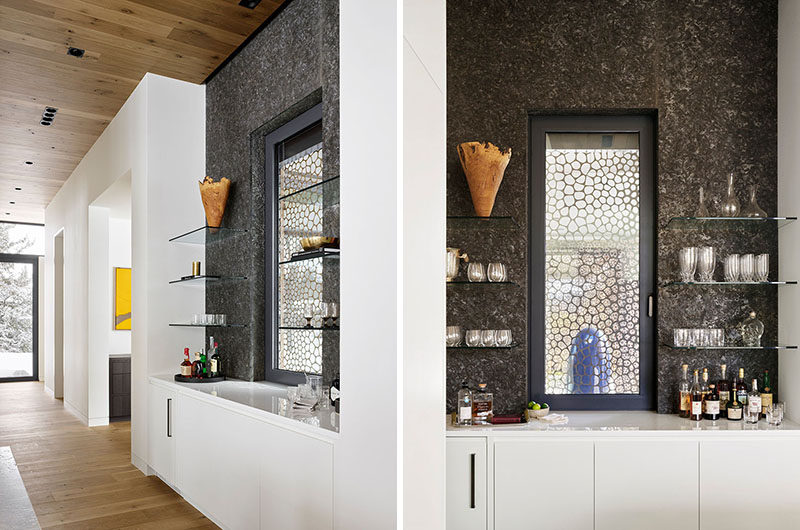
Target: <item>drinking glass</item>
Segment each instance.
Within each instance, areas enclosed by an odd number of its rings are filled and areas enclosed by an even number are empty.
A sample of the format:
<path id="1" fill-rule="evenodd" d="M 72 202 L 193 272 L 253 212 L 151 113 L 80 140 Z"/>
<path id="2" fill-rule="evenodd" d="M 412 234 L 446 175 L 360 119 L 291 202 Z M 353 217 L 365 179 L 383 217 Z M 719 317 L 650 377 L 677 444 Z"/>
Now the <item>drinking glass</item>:
<path id="1" fill-rule="evenodd" d="M 744 416 L 744 420 L 746 423 L 757 424 L 759 420 L 760 416 L 761 410 L 753 410 L 745 403 L 743 412 Z"/>
<path id="2" fill-rule="evenodd" d="M 481 330 L 467 330 L 465 334 L 465 341 L 467 345 L 471 347 L 476 347 L 481 345 Z"/>
<path id="3" fill-rule="evenodd" d="M 703 330 L 698 328 L 694 328 L 690 330 L 690 341 L 689 346 L 695 347 L 699 347 L 703 346 L 703 342 L 704 338 Z"/>
<path id="4" fill-rule="evenodd" d="M 305 327 L 309 328 L 313 327 L 313 320 L 315 312 L 315 306 L 312 304 L 307 304 L 305 307 L 305 313 L 304 317 L 306 321 L 306 325 Z"/>
<path id="5" fill-rule="evenodd" d="M 684 328 L 678 328 L 673 330 L 673 342 L 676 347 L 685 347 L 689 346 L 689 330 Z"/>
<path id="6" fill-rule="evenodd" d="M 739 280 L 739 254 L 730 254 L 725 259 L 724 265 L 725 281 L 731 282 L 735 282 Z"/>
<path id="7" fill-rule="evenodd" d="M 493 347 L 497 345 L 496 340 L 496 335 L 495 330 L 481 330 L 481 346 L 488 347 Z"/>
<path id="8" fill-rule="evenodd" d="M 287 400 L 288 400 L 290 404 L 292 404 L 296 401 L 298 394 L 298 388 L 296 387 L 289 387 L 287 390 Z"/>
<path id="9" fill-rule="evenodd" d="M 320 305 L 321 309 L 322 327 L 330 326 L 332 318 L 330 304 L 326 302 L 322 302 Z"/>
<path id="10" fill-rule="evenodd" d="M 760 254 L 755 257 L 755 279 L 760 282 L 765 282 L 768 280 L 769 270 L 769 254 Z"/>
<path id="11" fill-rule="evenodd" d="M 339 322 L 340 310 L 338 302 L 329 302 L 329 310 L 331 321 L 332 326 L 338 326 Z"/>
<path id="12" fill-rule="evenodd" d="M 461 326 L 446 326 L 446 346 L 458 346 L 462 343 L 463 332 Z"/>
<path id="13" fill-rule="evenodd" d="M 721 347 L 725 345 L 724 337 L 725 333 L 724 334 L 724 329 L 720 328 L 715 328 L 711 330 L 711 339 L 710 346 Z"/>
<path id="14" fill-rule="evenodd" d="M 203 323 L 203 319 L 201 314 L 193 314 L 191 323 L 194 325 L 200 325 Z"/>
<path id="15" fill-rule="evenodd" d="M 316 398 L 318 402 L 322 396 L 322 376 L 318 375 L 306 374 L 306 382 L 311 392 L 312 396 Z"/>
<path id="16" fill-rule="evenodd" d="M 471 282 L 486 282 L 486 274 L 485 269 L 482 263 L 471 262 L 473 263 L 469 263 L 467 271 L 468 280 Z"/>
<path id="17" fill-rule="evenodd" d="M 768 424 L 777 426 L 781 424 L 785 413 L 785 404 L 782 402 L 773 402 L 772 405 L 768 406 L 766 410 L 766 419 Z"/>
<path id="18" fill-rule="evenodd" d="M 699 247 L 697 253 L 697 269 L 699 276 L 699 281 L 704 282 L 709 282 L 713 281 L 713 274 L 716 262 L 716 256 L 714 248 L 709 246 L 704 247 Z"/>
<path id="19" fill-rule="evenodd" d="M 679 262 L 682 281 L 686 282 L 690 282 L 694 280 L 694 275 L 697 264 L 697 247 L 686 247 L 679 250 Z"/>
<path id="20" fill-rule="evenodd" d="M 322 396 L 320 401 L 319 408 L 323 410 L 327 410 L 331 407 L 330 400 L 330 386 L 326 385 L 322 387 Z"/>
<path id="21" fill-rule="evenodd" d="M 507 274 L 506 267 L 503 263 L 493 262 L 489 264 L 487 270 L 488 282 L 503 282 L 507 281 Z"/>
<path id="22" fill-rule="evenodd" d="M 754 263 L 753 254 L 745 254 L 739 256 L 739 277 L 741 281 L 746 282 L 753 282 Z"/>
<path id="23" fill-rule="evenodd" d="M 510 346 L 512 343 L 512 337 L 511 330 L 496 330 L 496 342 L 498 346 Z"/>

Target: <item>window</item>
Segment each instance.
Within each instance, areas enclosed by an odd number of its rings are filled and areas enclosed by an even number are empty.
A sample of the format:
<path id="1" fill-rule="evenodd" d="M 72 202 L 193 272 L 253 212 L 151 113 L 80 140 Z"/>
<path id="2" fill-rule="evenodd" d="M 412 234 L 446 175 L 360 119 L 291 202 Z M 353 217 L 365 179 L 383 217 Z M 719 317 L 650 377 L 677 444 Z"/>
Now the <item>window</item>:
<path id="1" fill-rule="evenodd" d="M 652 119 L 646 116 L 531 116 L 530 131 L 531 175 L 530 328 L 530 389 L 532 398 L 562 409 L 648 409 L 653 407 L 653 339 L 652 296 L 654 289 L 654 147 Z"/>

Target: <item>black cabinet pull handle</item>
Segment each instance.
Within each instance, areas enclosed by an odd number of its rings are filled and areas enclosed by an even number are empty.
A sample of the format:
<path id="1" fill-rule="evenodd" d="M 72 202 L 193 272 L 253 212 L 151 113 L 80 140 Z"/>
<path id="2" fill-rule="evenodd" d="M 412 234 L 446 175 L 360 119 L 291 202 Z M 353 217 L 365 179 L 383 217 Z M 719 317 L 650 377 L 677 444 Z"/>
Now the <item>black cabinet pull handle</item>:
<path id="1" fill-rule="evenodd" d="M 476 479 L 475 472 L 476 454 L 471 452 L 470 457 L 470 474 L 471 478 L 470 491 L 470 509 L 476 509 L 475 499 Z"/>
<path id="2" fill-rule="evenodd" d="M 172 437 L 171 428 L 171 403 L 172 399 L 168 398 L 166 402 L 167 411 L 167 438 Z"/>

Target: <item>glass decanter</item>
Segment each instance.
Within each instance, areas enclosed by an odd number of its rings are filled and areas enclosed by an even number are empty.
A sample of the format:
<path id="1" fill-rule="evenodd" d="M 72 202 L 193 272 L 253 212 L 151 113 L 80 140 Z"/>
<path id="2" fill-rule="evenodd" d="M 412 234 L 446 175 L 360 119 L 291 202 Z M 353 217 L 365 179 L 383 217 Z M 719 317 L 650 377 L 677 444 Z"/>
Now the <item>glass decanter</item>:
<path id="1" fill-rule="evenodd" d="M 748 318 L 743 321 L 740 325 L 743 345 L 751 347 L 761 347 L 761 340 L 764 330 L 764 325 L 761 321 L 757 319 L 755 311 L 751 311 Z"/>
<path id="2" fill-rule="evenodd" d="M 722 205 L 721 212 L 723 216 L 730 217 L 736 217 L 739 215 L 741 208 L 740 204 L 734 192 L 733 183 L 733 173 L 731 172 L 728 177 L 727 195 L 725 201 Z"/>
<path id="3" fill-rule="evenodd" d="M 759 206 L 756 200 L 757 186 L 753 184 L 750 188 L 750 199 L 748 204 L 743 208 L 742 212 L 742 216 L 747 217 L 759 217 L 763 218 L 767 216 L 766 212 Z"/>
<path id="4" fill-rule="evenodd" d="M 701 186 L 699 189 L 699 201 L 698 208 L 695 215 L 697 217 L 710 217 L 709 211 L 705 203 L 705 199 L 704 188 Z"/>

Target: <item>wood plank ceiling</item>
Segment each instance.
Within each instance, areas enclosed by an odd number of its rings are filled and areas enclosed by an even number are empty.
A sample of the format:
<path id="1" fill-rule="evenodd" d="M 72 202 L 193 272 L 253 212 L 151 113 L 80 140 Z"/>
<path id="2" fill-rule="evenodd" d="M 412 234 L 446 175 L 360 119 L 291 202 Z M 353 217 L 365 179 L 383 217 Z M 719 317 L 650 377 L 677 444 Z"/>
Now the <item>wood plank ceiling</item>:
<path id="1" fill-rule="evenodd" d="M 44 222 L 44 209 L 146 73 L 150 72 L 200 84 L 253 32 L 277 9 L 284 0 L 262 0 L 255 10 L 240 6 L 238 0 L 0 0 L 0 221 Z M 46 106 L 59 109 L 50 127 L 39 124 Z M 86 50 L 82 59 L 67 54 L 69 46 Z"/>

